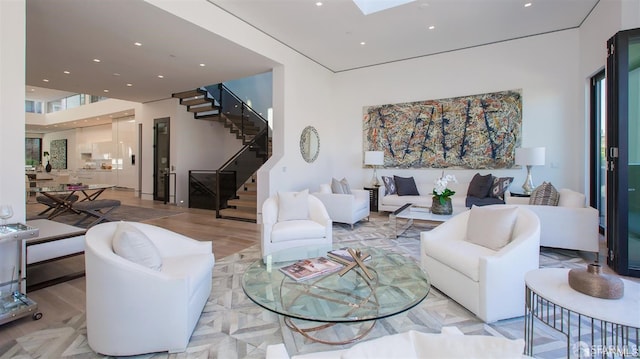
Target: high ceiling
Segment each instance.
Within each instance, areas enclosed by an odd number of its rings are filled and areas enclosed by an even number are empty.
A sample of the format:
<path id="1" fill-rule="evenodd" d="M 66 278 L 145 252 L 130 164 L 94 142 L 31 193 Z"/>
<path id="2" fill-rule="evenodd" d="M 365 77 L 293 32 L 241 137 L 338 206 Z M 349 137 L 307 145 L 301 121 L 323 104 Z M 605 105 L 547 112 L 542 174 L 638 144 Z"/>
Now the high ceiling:
<path id="1" fill-rule="evenodd" d="M 311 59 L 335 72 L 428 55 L 578 27 L 600 0 L 419 0 L 365 16 L 352 0 L 208 0 L 240 18 Z M 386 0 L 370 0 L 374 2 L 383 2 Z"/>
<path id="2" fill-rule="evenodd" d="M 272 61 L 140 0 L 27 0 L 27 37 L 26 70 L 27 98 L 36 99 L 38 91 L 32 92 L 29 87 L 47 88 L 77 93 L 83 93 L 144 103 L 169 98 L 172 93 L 269 71 L 275 65 Z M 365 16 L 351 0 L 322 0 L 322 6 L 317 5 L 317 0 L 209 0 L 212 6 L 217 6 L 239 18 L 303 55 L 332 71 L 337 72 L 545 33 L 578 27 L 600 0 L 420 0 Z"/>

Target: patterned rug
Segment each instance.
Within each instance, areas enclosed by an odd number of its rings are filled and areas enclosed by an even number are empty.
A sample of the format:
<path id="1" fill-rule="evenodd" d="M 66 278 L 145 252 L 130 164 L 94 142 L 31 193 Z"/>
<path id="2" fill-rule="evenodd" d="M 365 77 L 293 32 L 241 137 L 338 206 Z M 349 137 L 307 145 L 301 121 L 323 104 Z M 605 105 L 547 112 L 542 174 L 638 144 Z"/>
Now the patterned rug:
<path id="1" fill-rule="evenodd" d="M 137 356 L 135 358 L 264 358 L 267 345 L 284 342 L 290 355 L 336 349 L 337 347 L 311 342 L 292 332 L 284 324 L 282 318 L 256 305 L 247 298 L 241 287 L 241 279 L 245 268 L 259 258 L 259 246 L 256 245 L 233 255 L 217 260 L 214 268 L 212 292 L 193 334 L 186 352 L 177 354 L 160 353 Z M 516 338 L 524 338 L 524 317 L 515 318 L 491 324 L 485 324 L 464 308 L 441 293 L 433 287 L 428 296 L 421 304 L 406 312 L 378 321 L 365 340 L 412 329 L 432 333 L 440 332 L 441 326 L 455 326 L 467 334 L 480 334 Z M 89 348 L 86 339 L 85 315 L 81 314 L 43 330 L 28 334 L 0 348 L 0 358 L 102 358 Z M 382 216 L 368 221 L 361 222 L 352 230 L 346 225 L 334 224 L 334 241 L 352 246 L 373 246 L 397 252 L 416 259 L 419 254 L 419 232 L 430 228 L 414 224 L 400 238 L 391 240 L 394 229 Z M 566 358 L 566 341 L 553 330 L 538 325 L 535 329 L 534 353 L 537 358 Z M 573 251 L 551 250 L 543 249 L 540 256 L 541 266 L 578 268 L 585 266 L 586 261 Z"/>

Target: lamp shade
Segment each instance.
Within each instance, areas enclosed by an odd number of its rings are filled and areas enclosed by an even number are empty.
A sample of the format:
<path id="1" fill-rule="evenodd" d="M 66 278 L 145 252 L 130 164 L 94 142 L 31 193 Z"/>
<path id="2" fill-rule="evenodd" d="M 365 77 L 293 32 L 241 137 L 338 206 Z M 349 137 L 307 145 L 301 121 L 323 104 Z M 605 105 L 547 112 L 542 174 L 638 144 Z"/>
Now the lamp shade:
<path id="1" fill-rule="evenodd" d="M 515 155 L 515 164 L 519 165 L 530 166 L 537 166 L 545 164 L 545 147 L 533 147 L 531 148 L 516 148 Z"/>
<path id="2" fill-rule="evenodd" d="M 365 165 L 383 165 L 384 163 L 384 152 L 382 151 L 365 151 L 364 162 Z"/>

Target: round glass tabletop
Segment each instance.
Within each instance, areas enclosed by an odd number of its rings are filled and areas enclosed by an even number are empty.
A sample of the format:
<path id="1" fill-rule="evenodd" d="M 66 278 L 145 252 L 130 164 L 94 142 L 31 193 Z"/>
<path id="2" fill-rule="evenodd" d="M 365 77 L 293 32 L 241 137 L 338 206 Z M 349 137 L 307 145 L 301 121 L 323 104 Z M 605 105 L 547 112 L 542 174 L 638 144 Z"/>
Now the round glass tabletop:
<path id="1" fill-rule="evenodd" d="M 274 263 L 260 259 L 250 265 L 243 274 L 242 285 L 247 296 L 257 304 L 273 312 L 292 318 L 321 322 L 343 323 L 374 320 L 397 314 L 407 310 L 418 304 L 429 294 L 430 282 L 424 270 L 412 259 L 396 253 L 370 247 L 355 248 L 372 257 L 364 262 L 374 279 L 369 279 L 362 269 L 357 266 L 342 275 L 338 272 L 334 272 L 302 281 L 296 281 L 281 272 L 280 268 L 297 261 Z"/>

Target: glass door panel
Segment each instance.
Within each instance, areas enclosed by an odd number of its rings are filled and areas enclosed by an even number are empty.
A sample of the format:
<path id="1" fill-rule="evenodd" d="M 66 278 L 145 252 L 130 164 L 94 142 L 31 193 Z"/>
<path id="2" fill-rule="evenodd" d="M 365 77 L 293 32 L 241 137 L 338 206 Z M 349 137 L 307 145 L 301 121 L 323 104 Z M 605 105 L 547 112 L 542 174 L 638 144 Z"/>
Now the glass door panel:
<path id="1" fill-rule="evenodd" d="M 640 277 L 640 147 L 638 143 L 640 139 L 640 29 L 620 31 L 608 41 L 607 72 L 607 229 L 607 262 L 618 274 Z"/>

